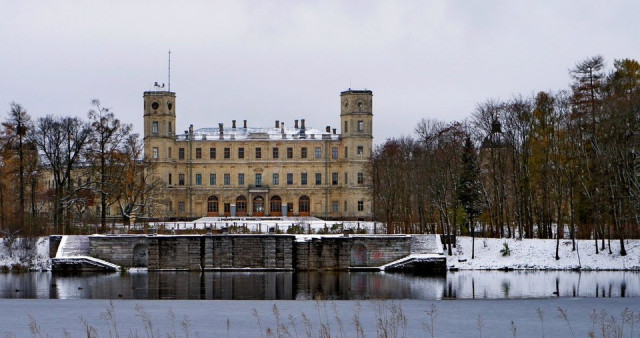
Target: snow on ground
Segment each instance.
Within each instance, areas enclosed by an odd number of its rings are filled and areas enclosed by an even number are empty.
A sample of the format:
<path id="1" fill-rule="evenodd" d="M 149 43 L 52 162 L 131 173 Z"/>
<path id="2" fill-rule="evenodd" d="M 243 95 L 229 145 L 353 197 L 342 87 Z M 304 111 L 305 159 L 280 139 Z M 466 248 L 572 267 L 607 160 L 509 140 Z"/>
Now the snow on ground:
<path id="1" fill-rule="evenodd" d="M 366 230 L 367 233 L 373 234 L 374 230 L 379 233 L 383 230 L 381 223 L 377 222 L 355 221 L 327 221 L 312 217 L 279 217 L 275 218 L 265 217 L 241 217 L 233 218 L 211 217 L 205 217 L 189 222 L 151 222 L 149 225 L 157 228 L 162 227 L 168 230 L 174 229 L 179 230 L 204 229 L 208 227 L 214 229 L 220 229 L 234 227 L 244 227 L 251 232 L 268 233 L 270 229 L 285 232 L 290 228 L 294 226 L 301 227 L 305 233 L 311 232 L 316 233 L 320 231 L 327 231 L 341 234 L 343 230 L 351 230 L 355 233 L 359 230 Z"/>
<path id="2" fill-rule="evenodd" d="M 472 237 L 457 237 L 457 245 L 452 250 L 453 256 L 447 256 L 448 267 L 463 270 L 476 270 L 485 269 L 489 270 L 506 269 L 539 269 L 558 270 L 575 269 L 579 268 L 585 270 L 640 270 L 640 240 L 625 240 L 625 247 L 628 255 L 621 257 L 619 240 L 611 240 L 611 254 L 609 254 L 608 246 L 598 254 L 595 253 L 595 242 L 591 240 L 576 240 L 577 250 L 573 252 L 571 240 L 565 239 L 560 241 L 559 253 L 560 259 L 556 261 L 555 256 L 556 239 L 525 239 L 521 240 L 513 239 L 475 238 L 475 258 L 471 260 L 472 242 Z M 502 256 L 501 251 L 504 247 L 505 242 L 510 250 L 510 255 Z M 600 250 L 601 242 L 597 242 Z"/>
<path id="3" fill-rule="evenodd" d="M 475 238 L 475 258 L 471 260 L 471 238 L 459 236 L 457 240 L 457 246 L 452 248 L 453 256 L 447 256 L 447 267 L 463 270 L 494 270 L 505 269 L 525 270 L 529 269 L 560 270 L 579 269 L 586 270 L 640 270 L 640 240 L 625 240 L 626 256 L 619 256 L 619 240 L 611 240 L 612 255 L 608 253 L 608 248 L 595 255 L 594 240 L 577 240 L 577 251 L 572 251 L 571 240 L 560 240 L 560 260 L 555 260 L 555 240 L 537 239 L 525 239 L 521 240 L 511 239 Z M 38 238 L 34 251 L 26 242 L 15 241 L 10 251 L 5 240 L 0 238 L 0 269 L 9 269 L 15 266 L 37 270 L 47 270 L 51 268 L 51 261 L 49 257 L 49 242 L 48 237 Z M 324 229 L 325 221 L 315 220 L 307 220 L 305 224 L 311 224 L 312 229 Z M 345 229 L 357 229 L 359 222 L 344 222 Z M 284 220 L 276 223 L 261 223 L 260 227 L 271 226 L 285 226 Z M 320 235 L 298 235 L 298 241 L 304 241 Z M 500 252 L 504 247 L 506 242 L 510 250 L 510 255 L 504 257 Z M 360 222 L 361 227 L 373 226 L 372 222 Z M 327 222 L 329 230 L 334 223 Z M 285 221 L 291 225 L 292 220 Z M 326 235 L 330 236 L 343 236 L 341 235 Z M 259 222 L 255 221 L 256 228 Z"/>
<path id="4" fill-rule="evenodd" d="M 0 238 L 0 269 L 10 270 L 19 269 L 24 270 L 28 269 L 33 270 L 51 270 L 51 260 L 49 257 L 49 237 L 41 237 L 39 238 L 18 238 L 12 243 L 3 238 Z"/>

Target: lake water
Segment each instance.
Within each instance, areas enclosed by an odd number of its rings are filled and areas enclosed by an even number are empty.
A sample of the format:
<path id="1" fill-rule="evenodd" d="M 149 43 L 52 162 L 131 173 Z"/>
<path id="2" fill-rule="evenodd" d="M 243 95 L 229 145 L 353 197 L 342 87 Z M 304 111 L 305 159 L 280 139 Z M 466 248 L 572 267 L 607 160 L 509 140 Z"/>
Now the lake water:
<path id="1" fill-rule="evenodd" d="M 616 298 L 631 297 L 640 297 L 640 272 L 604 271 L 584 272 L 562 271 L 467 271 L 451 272 L 441 276 L 423 276 L 407 274 L 371 272 L 159 272 L 136 271 L 121 273 L 88 273 L 72 275 L 49 272 L 0 273 L 0 298 L 35 299 L 87 299 L 186 300 L 312 300 L 316 299 L 329 300 L 393 299 L 414 300 L 467 299 L 528 299 L 562 297 Z"/>

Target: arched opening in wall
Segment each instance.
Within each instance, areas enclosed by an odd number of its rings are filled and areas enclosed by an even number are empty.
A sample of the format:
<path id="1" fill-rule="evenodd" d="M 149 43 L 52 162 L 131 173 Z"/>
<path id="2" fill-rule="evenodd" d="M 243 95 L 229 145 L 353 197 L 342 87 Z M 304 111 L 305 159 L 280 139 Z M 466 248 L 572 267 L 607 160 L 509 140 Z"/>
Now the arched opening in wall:
<path id="1" fill-rule="evenodd" d="M 270 199 L 270 215 L 273 216 L 282 216 L 282 201 L 280 197 L 276 195 L 277 196 L 272 196 Z"/>
<path id="2" fill-rule="evenodd" d="M 133 259 L 132 266 L 135 267 L 148 267 L 148 245 L 146 244 L 137 244 L 133 249 Z"/>
<path id="3" fill-rule="evenodd" d="M 356 244 L 352 246 L 351 253 L 351 266 L 354 267 L 358 267 L 367 266 L 367 256 L 366 247 L 362 244 Z"/>
<path id="4" fill-rule="evenodd" d="M 246 216 L 247 214 L 247 198 L 241 195 L 236 198 L 236 216 Z"/>
<path id="5" fill-rule="evenodd" d="M 215 196 L 209 196 L 207 200 L 207 216 L 218 216 L 219 214 L 219 202 L 217 197 Z"/>
<path id="6" fill-rule="evenodd" d="M 255 196 L 253 199 L 253 216 L 265 216 L 264 199 L 262 196 Z"/>
<path id="7" fill-rule="evenodd" d="M 299 216 L 310 216 L 310 200 L 308 196 L 304 195 L 299 198 L 299 206 L 298 208 Z"/>

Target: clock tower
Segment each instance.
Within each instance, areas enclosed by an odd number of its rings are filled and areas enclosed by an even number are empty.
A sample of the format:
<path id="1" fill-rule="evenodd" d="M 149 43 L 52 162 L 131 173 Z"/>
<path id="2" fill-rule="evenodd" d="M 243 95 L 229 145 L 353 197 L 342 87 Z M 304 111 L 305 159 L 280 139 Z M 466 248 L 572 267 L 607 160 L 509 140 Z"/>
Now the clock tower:
<path id="1" fill-rule="evenodd" d="M 167 91 L 147 91 L 143 93 L 144 103 L 144 133 L 145 157 L 157 159 L 168 157 L 166 146 L 162 146 L 171 143 L 175 136 L 175 122 L 176 118 L 175 111 L 175 93 Z"/>

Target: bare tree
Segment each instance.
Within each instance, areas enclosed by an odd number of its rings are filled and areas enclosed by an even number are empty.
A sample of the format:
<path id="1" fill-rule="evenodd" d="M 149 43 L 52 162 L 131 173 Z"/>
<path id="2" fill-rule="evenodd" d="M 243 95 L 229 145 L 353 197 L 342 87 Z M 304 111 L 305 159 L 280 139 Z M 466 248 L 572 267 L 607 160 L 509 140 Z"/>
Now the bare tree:
<path id="1" fill-rule="evenodd" d="M 67 228 L 71 223 L 71 208 L 75 200 L 72 178 L 72 172 L 80 163 L 91 132 L 90 126 L 76 117 L 55 117 L 51 114 L 37 120 L 35 131 L 32 135 L 32 142 L 36 145 L 53 177 L 54 185 L 54 198 L 53 215 L 54 225 L 58 231 L 66 231 L 62 228 L 64 211 L 67 211 Z"/>
<path id="2" fill-rule="evenodd" d="M 88 115 L 93 133 L 92 137 L 89 140 L 89 156 L 88 160 L 91 162 L 93 171 L 97 174 L 97 189 L 100 196 L 100 222 L 102 231 L 106 230 L 106 213 L 109 206 L 117 202 L 114 195 L 109 193 L 110 187 L 117 185 L 117 181 L 121 179 L 118 175 L 118 167 L 122 166 L 118 162 L 120 149 L 123 145 L 129 135 L 131 129 L 131 125 L 121 123 L 110 110 L 109 108 L 102 107 L 99 100 L 95 99 L 91 102 L 94 108 L 89 111 Z"/>

